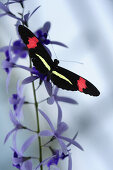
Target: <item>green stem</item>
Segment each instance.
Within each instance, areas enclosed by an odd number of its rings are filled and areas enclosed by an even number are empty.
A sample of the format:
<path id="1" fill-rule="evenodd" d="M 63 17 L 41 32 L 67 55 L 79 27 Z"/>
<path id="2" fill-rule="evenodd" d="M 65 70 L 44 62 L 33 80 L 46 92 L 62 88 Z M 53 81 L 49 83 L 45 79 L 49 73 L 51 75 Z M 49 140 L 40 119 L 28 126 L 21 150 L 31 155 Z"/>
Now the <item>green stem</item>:
<path id="1" fill-rule="evenodd" d="M 34 87 L 34 82 L 32 82 L 33 92 L 34 98 L 35 108 L 36 112 L 37 126 L 37 133 L 41 132 L 40 131 L 40 126 L 39 119 L 38 108 L 38 104 L 36 96 L 35 85 Z M 40 164 L 42 161 L 42 150 L 41 143 L 41 139 L 42 138 L 38 137 L 39 147 L 39 158 Z M 32 67 L 31 60 L 30 58 L 30 69 Z M 43 166 L 41 165 L 40 169 L 43 170 Z M 31 75 L 32 75 L 32 74 L 31 73 Z"/>

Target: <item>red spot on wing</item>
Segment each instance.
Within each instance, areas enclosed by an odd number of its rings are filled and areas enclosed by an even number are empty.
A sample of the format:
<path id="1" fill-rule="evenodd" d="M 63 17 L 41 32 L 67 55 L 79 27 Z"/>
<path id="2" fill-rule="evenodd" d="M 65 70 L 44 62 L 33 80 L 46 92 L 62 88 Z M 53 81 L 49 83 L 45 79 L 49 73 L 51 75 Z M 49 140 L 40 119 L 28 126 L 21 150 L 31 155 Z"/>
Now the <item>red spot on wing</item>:
<path id="1" fill-rule="evenodd" d="M 81 77 L 80 77 L 78 81 L 77 79 L 78 90 L 81 92 L 82 92 L 84 91 L 82 90 L 87 88 L 86 84 L 86 80 Z"/>
<path id="2" fill-rule="evenodd" d="M 29 44 L 28 42 L 27 46 L 29 49 L 31 48 L 34 48 L 38 45 L 36 44 L 40 41 L 35 37 L 30 37 L 29 39 L 28 37 L 28 40 Z"/>

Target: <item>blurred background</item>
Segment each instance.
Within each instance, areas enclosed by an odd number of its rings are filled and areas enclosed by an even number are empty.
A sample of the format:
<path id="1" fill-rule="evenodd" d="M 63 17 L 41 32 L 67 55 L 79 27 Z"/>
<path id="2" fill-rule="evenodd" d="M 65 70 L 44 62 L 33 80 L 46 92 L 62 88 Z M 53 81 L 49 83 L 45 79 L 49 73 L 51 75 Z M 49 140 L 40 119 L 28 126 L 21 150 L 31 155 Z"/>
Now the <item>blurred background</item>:
<path id="1" fill-rule="evenodd" d="M 87 0 L 45 0 L 41 1 L 31 0 L 25 0 L 25 11 L 32 11 L 37 6 L 42 5 L 39 9 L 32 17 L 29 21 L 29 28 L 34 32 L 39 28 L 47 21 L 51 21 L 51 28 L 49 34 L 51 39 L 65 43 L 70 48 L 65 48 L 55 45 L 53 47 L 50 45 L 48 46 L 52 52 L 53 59 L 57 56 L 59 60 L 82 62 L 84 64 L 78 64 L 75 62 L 60 62 L 60 65 L 78 74 L 92 82 L 100 91 L 100 97 L 93 97 L 77 92 L 71 92 L 60 89 L 58 93 L 61 96 L 66 96 L 71 97 L 77 101 L 79 105 L 75 105 L 63 103 L 59 103 L 63 112 L 63 119 L 69 126 L 69 130 L 64 134 L 71 137 L 79 130 L 78 138 L 76 139 L 84 149 L 84 152 L 72 146 L 71 149 L 73 164 L 73 170 L 113 170 L 113 131 L 112 133 L 113 125 L 113 46 L 113 0 L 93 0 L 95 1 Z M 11 108 L 8 101 L 11 94 L 16 92 L 16 84 L 18 79 L 22 81 L 25 77 L 29 76 L 28 72 L 20 69 L 14 69 L 12 72 L 8 94 L 6 91 L 6 79 L 7 75 L 0 66 L 0 145 L 0 150 L 1 154 L 0 165 L 0 170 L 5 169 L 10 170 L 15 169 L 11 164 L 12 152 L 10 148 L 12 144 L 11 136 L 8 141 L 4 146 L 4 139 L 6 135 L 13 127 L 13 126 L 9 118 L 9 109 Z M 4 46 L 9 44 L 10 40 L 14 41 L 14 40 L 18 39 L 15 29 L 15 19 L 6 16 L 0 19 L 0 47 Z M 36 130 L 36 119 L 33 106 L 30 105 L 23 108 L 25 118 L 24 121 L 25 125 L 30 127 Z M 57 108 L 55 104 L 49 106 L 46 101 L 38 106 L 48 114 L 56 127 L 57 112 Z M 18 146 L 20 147 L 27 137 L 31 135 L 30 133 L 24 131 L 18 134 Z M 26 85 L 24 93 L 27 101 L 33 101 L 31 85 Z M 37 92 L 37 97 L 39 101 L 45 98 L 47 94 L 43 84 Z M 28 153 L 33 153 L 38 154 L 37 141 L 30 147 Z M 21 9 L 19 3 L 11 6 L 11 10 L 16 14 Z M 67 169 L 67 160 L 65 160 L 60 162 L 59 166 L 62 169 Z M 48 128 L 48 125 L 44 124 L 44 120 L 40 116 L 41 125 L 41 129 Z M 28 58 L 25 60 L 19 60 L 19 64 L 28 65 L 29 61 Z M 0 64 L 5 58 L 4 54 L 0 53 Z M 44 157 L 50 154 L 44 151 Z M 5 3 L 5 0 L 0 0 L 1 2 Z"/>

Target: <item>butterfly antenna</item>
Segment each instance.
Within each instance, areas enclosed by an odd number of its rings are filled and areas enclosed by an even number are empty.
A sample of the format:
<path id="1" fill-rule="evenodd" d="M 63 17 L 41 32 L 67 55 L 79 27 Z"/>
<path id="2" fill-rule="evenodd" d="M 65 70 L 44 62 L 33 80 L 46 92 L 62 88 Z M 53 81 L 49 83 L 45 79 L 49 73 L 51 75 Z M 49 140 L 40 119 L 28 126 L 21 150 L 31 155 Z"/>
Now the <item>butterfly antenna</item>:
<path id="1" fill-rule="evenodd" d="M 80 64 L 84 64 L 84 63 L 76 61 L 70 61 L 64 60 L 60 60 L 58 61 L 65 62 L 74 62 Z"/>
<path id="2" fill-rule="evenodd" d="M 74 61 L 70 61 L 60 60 L 58 61 L 64 62 L 74 62 L 79 64 L 83 64 L 85 63 Z M 57 59 L 58 60 L 58 58 L 54 49 L 53 45 L 51 43 L 52 48 L 54 52 L 55 56 Z M 50 41 L 51 39 L 49 33 L 48 34 Z"/>
<path id="3" fill-rule="evenodd" d="M 58 61 L 58 58 L 54 49 L 53 45 L 51 43 L 51 46 L 54 52 L 56 58 Z M 49 33 L 48 34 L 50 41 L 51 39 Z"/>

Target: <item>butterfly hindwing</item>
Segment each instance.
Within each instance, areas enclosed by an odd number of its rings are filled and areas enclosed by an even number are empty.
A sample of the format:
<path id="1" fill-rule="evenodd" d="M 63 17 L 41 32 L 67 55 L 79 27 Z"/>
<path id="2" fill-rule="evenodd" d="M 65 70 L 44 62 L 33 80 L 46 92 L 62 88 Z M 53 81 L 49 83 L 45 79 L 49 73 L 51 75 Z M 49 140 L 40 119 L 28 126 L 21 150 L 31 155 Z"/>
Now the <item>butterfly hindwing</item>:
<path id="1" fill-rule="evenodd" d="M 86 94 L 88 94 L 94 96 L 98 96 L 100 93 L 96 87 L 87 80 L 72 72 L 68 70 L 61 67 L 57 66 L 55 70 L 55 71 L 52 72 L 51 78 L 52 82 L 60 88 L 68 90 L 75 91 L 77 90 Z"/>
<path id="2" fill-rule="evenodd" d="M 73 91 L 77 90 L 77 85 L 76 88 L 74 88 L 72 83 L 70 79 L 70 76 L 68 76 L 68 72 L 70 75 L 71 72 L 61 67 L 57 66 L 55 70 L 53 72 L 52 70 L 51 80 L 54 84 L 60 88 Z"/>

